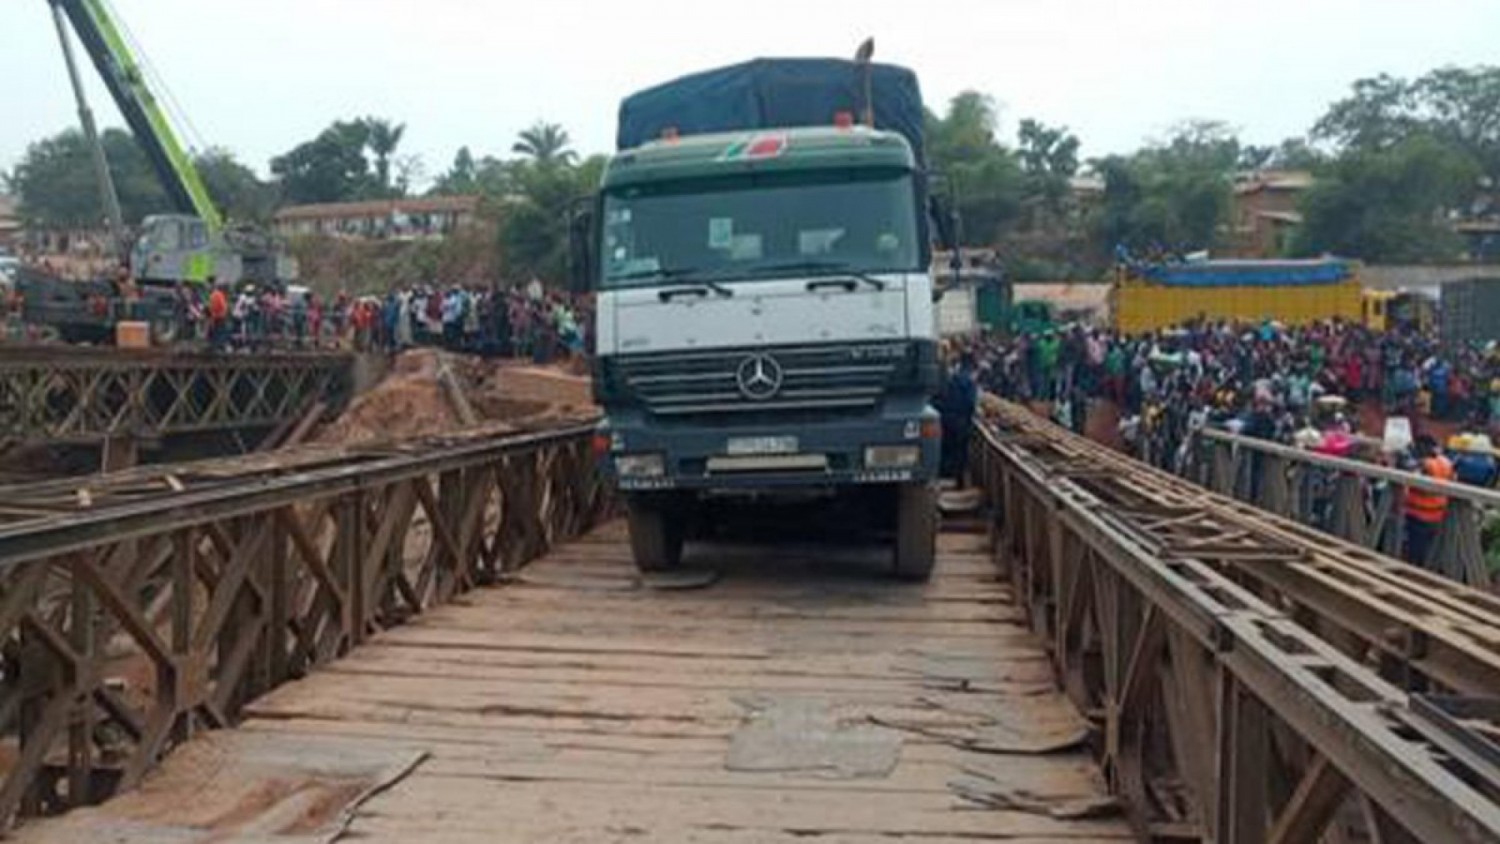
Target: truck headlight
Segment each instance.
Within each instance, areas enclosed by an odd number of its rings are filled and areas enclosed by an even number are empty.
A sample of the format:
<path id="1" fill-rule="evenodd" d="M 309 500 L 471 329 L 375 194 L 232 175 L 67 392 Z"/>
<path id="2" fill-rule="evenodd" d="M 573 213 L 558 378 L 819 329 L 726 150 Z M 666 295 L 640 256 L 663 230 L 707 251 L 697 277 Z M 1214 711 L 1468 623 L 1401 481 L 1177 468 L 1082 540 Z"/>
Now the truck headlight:
<path id="1" fill-rule="evenodd" d="M 665 463 L 664 456 L 660 453 L 643 453 L 615 455 L 614 461 L 617 474 L 623 478 L 658 478 L 665 476 Z"/>
<path id="2" fill-rule="evenodd" d="M 880 446 L 866 446 L 864 454 L 864 464 L 866 469 L 908 469 L 917 467 L 921 460 L 921 447 L 913 445 L 884 445 Z"/>

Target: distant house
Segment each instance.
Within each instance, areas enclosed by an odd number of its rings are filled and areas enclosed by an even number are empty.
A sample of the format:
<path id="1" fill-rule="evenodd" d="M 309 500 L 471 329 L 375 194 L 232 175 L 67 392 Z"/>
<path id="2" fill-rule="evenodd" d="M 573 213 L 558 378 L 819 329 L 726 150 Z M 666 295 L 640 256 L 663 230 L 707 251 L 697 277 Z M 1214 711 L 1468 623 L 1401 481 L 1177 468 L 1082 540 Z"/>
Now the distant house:
<path id="1" fill-rule="evenodd" d="M 1293 234 L 1303 221 L 1299 206 L 1300 197 L 1313 185 L 1314 179 L 1312 172 L 1296 170 L 1261 170 L 1240 174 L 1236 179 L 1231 210 L 1231 254 L 1244 258 L 1272 258 L 1284 254 Z"/>
<path id="2" fill-rule="evenodd" d="M 0 246 L 13 250 L 19 248 L 23 226 L 19 211 L 19 202 L 14 196 L 0 195 Z"/>
<path id="3" fill-rule="evenodd" d="M 1228 231 L 1227 255 L 1245 258 L 1270 258 L 1282 255 L 1302 217 L 1298 206 L 1300 198 L 1313 184 L 1313 175 L 1305 170 L 1267 170 L 1235 173 Z M 1103 204 L 1106 188 L 1106 181 L 1096 173 L 1084 173 L 1071 179 L 1071 192 L 1075 205 L 1084 212 L 1096 210 Z"/>
<path id="4" fill-rule="evenodd" d="M 431 197 L 290 206 L 276 212 L 273 219 L 273 228 L 276 234 L 288 238 L 316 235 L 357 239 L 440 239 L 477 222 L 479 198 L 471 196 L 437 196 Z"/>
<path id="5" fill-rule="evenodd" d="M 1101 176 L 1094 173 L 1085 173 L 1076 175 L 1069 180 L 1070 193 L 1075 208 L 1084 213 L 1090 212 L 1098 208 L 1103 204 L 1106 188 L 1106 180 Z"/>

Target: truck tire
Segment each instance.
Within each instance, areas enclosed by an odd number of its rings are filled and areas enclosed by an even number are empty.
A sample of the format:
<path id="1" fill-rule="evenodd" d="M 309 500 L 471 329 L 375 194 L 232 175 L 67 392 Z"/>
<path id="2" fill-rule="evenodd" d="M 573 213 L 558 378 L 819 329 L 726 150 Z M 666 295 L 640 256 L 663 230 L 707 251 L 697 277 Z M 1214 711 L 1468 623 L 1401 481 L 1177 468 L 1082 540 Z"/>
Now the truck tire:
<path id="1" fill-rule="evenodd" d="M 627 519 L 632 555 L 638 571 L 645 573 L 667 571 L 680 565 L 684 543 L 684 518 L 672 500 L 662 498 L 633 496 L 627 500 Z"/>
<path id="2" fill-rule="evenodd" d="M 894 554 L 894 574 L 899 579 L 911 582 L 925 582 L 930 579 L 935 562 L 938 521 L 936 494 L 934 487 L 926 483 L 903 484 L 897 491 L 897 526 Z"/>

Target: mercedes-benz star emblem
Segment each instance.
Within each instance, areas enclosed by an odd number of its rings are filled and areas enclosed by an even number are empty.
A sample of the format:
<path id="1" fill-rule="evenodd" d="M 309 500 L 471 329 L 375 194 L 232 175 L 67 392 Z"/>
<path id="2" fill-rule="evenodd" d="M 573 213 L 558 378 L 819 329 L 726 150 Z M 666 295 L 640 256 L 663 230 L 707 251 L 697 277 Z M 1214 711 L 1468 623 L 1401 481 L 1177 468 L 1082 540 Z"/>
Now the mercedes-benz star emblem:
<path id="1" fill-rule="evenodd" d="M 768 354 L 758 353 L 745 358 L 736 370 L 739 391 L 747 398 L 756 401 L 769 399 L 777 394 L 783 385 L 784 373 L 778 361 Z"/>

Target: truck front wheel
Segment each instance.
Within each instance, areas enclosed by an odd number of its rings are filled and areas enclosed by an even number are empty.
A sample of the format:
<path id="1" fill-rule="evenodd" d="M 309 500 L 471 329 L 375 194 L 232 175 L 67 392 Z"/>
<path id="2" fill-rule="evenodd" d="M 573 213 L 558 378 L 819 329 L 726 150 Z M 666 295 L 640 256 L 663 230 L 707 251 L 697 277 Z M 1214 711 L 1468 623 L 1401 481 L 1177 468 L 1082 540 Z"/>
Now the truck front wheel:
<path id="1" fill-rule="evenodd" d="M 632 496 L 627 501 L 627 517 L 632 555 L 637 568 L 642 573 L 666 571 L 677 567 L 681 560 L 684 542 L 684 514 L 673 498 Z"/>
<path id="2" fill-rule="evenodd" d="M 935 487 L 926 483 L 903 484 L 897 491 L 897 530 L 894 558 L 894 573 L 898 579 L 914 582 L 924 582 L 930 579 L 935 562 L 938 516 Z"/>

